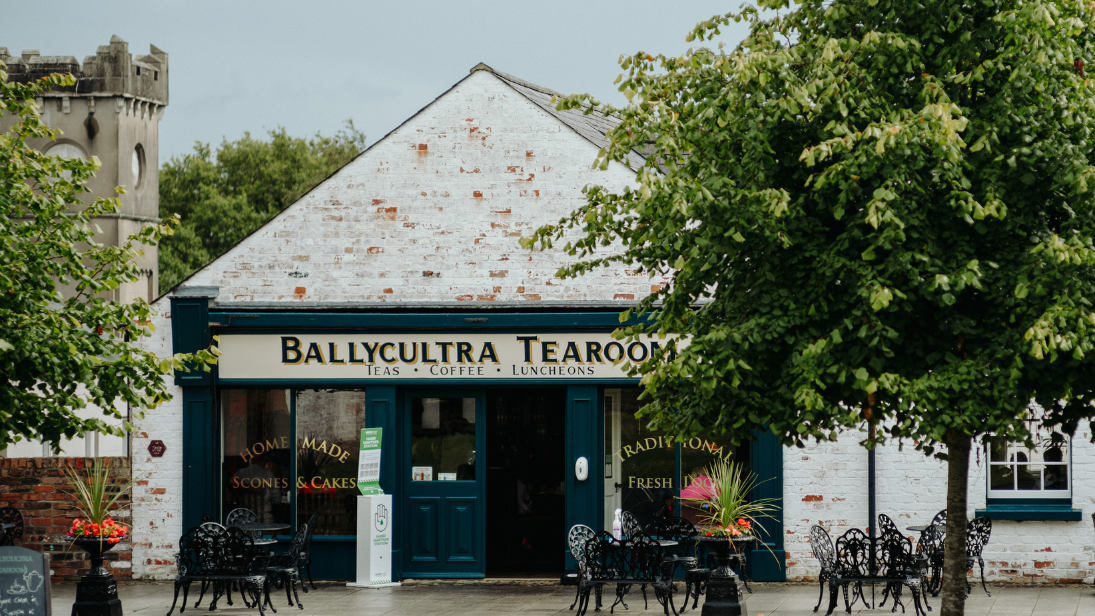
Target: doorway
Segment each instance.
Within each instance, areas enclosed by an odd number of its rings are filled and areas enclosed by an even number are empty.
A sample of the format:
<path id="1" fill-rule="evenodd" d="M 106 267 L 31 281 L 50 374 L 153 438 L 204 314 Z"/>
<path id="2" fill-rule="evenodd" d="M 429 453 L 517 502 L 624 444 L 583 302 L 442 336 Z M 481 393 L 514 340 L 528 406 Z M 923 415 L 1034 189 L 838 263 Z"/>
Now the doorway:
<path id="1" fill-rule="evenodd" d="M 487 514 L 486 573 L 511 577 L 562 573 L 565 567 L 566 539 L 565 446 L 566 387 L 531 389 L 488 389 L 486 396 L 486 508 Z"/>

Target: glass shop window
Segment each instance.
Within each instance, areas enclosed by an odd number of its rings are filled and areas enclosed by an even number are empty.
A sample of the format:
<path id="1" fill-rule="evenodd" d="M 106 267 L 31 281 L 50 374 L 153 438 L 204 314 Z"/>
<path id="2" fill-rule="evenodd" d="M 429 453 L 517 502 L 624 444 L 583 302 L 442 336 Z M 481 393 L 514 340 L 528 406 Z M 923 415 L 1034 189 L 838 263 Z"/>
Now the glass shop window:
<path id="1" fill-rule="evenodd" d="M 1070 468 L 1071 458 L 1068 438 L 1058 434 L 1046 434 L 1044 430 L 1038 431 L 1033 430 L 1035 447 L 1031 448 L 1022 443 L 1009 442 L 1003 439 L 992 439 L 987 443 L 989 465 L 988 498 L 1071 498 Z"/>
<path id="2" fill-rule="evenodd" d="M 411 455 L 412 459 L 412 481 L 436 481 L 475 480 L 476 398 L 414 398 L 411 405 L 412 431 Z"/>
<path id="3" fill-rule="evenodd" d="M 685 496 L 693 485 L 705 486 L 707 470 L 711 464 L 720 460 L 744 465 L 744 471 L 749 471 L 750 448 L 747 442 L 736 449 L 719 439 L 695 438 L 680 442 L 679 468 L 674 438 L 646 427 L 648 420 L 635 417 L 643 404 L 638 398 L 642 390 L 638 388 L 605 389 L 604 401 L 605 433 L 604 528 L 610 531 L 616 508 L 631 513 L 643 528 L 663 518 L 679 515 L 695 524 L 702 523 L 703 511 L 680 504 L 683 489 Z"/>
<path id="4" fill-rule="evenodd" d="M 605 389 L 605 430 L 604 529 L 611 530 L 616 508 L 631 513 L 643 528 L 659 519 L 675 516 L 677 491 L 676 470 L 676 453 L 672 439 L 659 432 L 649 430 L 646 426 L 647 421 L 634 417 L 643 404 L 638 399 L 641 392 L 640 388 Z"/>
<path id="5" fill-rule="evenodd" d="M 235 508 L 246 508 L 256 513 L 260 522 L 290 524 L 290 403 L 288 390 L 230 389 L 221 391 L 221 402 L 223 429 L 222 466 L 224 493 L 223 512 L 225 516 Z M 215 518 L 224 518 L 209 511 Z"/>
<path id="6" fill-rule="evenodd" d="M 297 441 L 295 486 L 298 524 L 306 523 L 313 514 L 317 514 L 316 535 L 356 535 L 356 498 L 360 493 L 357 488 L 357 471 L 360 430 L 366 426 L 366 402 L 364 390 L 296 390 L 296 435 Z"/>

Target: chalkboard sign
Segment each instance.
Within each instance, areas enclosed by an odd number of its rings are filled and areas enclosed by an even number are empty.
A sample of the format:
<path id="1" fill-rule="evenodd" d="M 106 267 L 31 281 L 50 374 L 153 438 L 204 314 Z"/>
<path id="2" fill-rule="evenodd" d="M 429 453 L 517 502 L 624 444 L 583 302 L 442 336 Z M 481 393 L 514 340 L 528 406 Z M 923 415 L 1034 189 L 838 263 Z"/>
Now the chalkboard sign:
<path id="1" fill-rule="evenodd" d="M 0 616 L 51 616 L 51 605 L 48 555 L 20 547 L 0 547 Z"/>

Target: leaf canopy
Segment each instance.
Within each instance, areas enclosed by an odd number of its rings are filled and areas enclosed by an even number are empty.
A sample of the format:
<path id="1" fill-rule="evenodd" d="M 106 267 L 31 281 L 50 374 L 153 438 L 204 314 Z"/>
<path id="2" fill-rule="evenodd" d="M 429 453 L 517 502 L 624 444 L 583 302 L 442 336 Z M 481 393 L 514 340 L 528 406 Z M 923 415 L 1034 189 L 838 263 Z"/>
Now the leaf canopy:
<path id="1" fill-rule="evenodd" d="M 623 337 L 648 332 L 688 336 L 690 345 L 637 367 L 651 401 L 644 411 L 654 426 L 684 437 L 712 430 L 742 441 L 754 430 L 770 430 L 790 445 L 833 438 L 843 429 L 879 422 L 878 440 L 903 437 L 929 453 L 954 434 L 1027 438 L 1032 399 L 1042 406 L 1045 424 L 1071 433 L 1093 410 L 1092 334 L 1095 330 L 1095 213 L 1093 209 L 1095 98 L 1085 67 L 1092 64 L 1092 8 L 1086 3 L 990 0 L 809 0 L 792 7 L 785 1 L 771 0 L 700 23 L 688 38 L 711 43 L 675 57 L 639 53 L 621 58 L 620 90 L 629 98 L 627 107 L 604 105 L 585 94 L 563 99 L 560 107 L 598 109 L 622 119 L 595 165 L 624 160 L 629 151 L 651 152 L 633 187 L 616 193 L 597 186 L 586 188 L 588 203 L 556 225 L 542 227 L 525 245 L 546 248 L 558 242 L 581 262 L 559 272 L 569 278 L 610 263 L 638 264 L 644 272 L 672 272 L 672 283 L 640 301 L 630 314 L 647 315 L 647 323 L 622 329 Z M 748 21 L 751 35 L 732 49 L 712 44 L 729 21 Z"/>

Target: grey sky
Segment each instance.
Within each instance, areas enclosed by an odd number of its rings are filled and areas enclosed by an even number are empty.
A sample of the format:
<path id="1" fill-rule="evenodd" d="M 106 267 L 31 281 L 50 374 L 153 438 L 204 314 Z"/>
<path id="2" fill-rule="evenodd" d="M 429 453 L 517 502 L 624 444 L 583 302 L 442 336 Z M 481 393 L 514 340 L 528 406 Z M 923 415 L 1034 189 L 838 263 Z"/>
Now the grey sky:
<path id="1" fill-rule="evenodd" d="M 614 85 L 618 55 L 639 50 L 678 54 L 689 48 L 684 36 L 699 21 L 737 8 L 740 1 L 566 0 L 532 3 L 515 1 L 435 2 L 392 1 L 326 2 L 285 1 L 85 2 L 54 0 L 47 3 L 13 2 L 4 7 L 0 21 L 0 43 L 16 55 L 24 49 L 38 49 L 44 55 L 72 55 L 81 61 L 116 34 L 127 40 L 134 55 L 146 55 L 151 42 L 170 54 L 170 102 L 160 127 L 161 160 L 190 151 L 195 141 L 219 143 L 223 136 L 234 140 L 246 130 L 258 135 L 281 124 L 294 136 L 334 132 L 350 117 L 373 143 L 464 76 L 477 62 L 563 92 L 589 92 L 603 100 L 623 102 Z M 740 40 L 746 30 L 723 31 L 729 43 Z"/>

